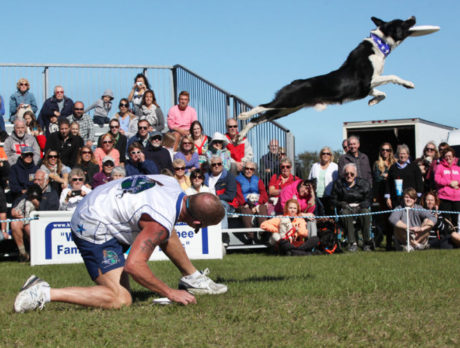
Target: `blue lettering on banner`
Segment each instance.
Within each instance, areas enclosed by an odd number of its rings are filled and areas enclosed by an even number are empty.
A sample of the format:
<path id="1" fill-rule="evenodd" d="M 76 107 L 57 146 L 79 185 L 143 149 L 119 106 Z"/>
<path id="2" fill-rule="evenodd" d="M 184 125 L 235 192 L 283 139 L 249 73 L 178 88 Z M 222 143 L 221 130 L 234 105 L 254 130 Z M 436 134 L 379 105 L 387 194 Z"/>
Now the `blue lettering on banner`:
<path id="1" fill-rule="evenodd" d="M 208 235 L 208 228 L 206 227 L 201 229 L 200 233 L 202 233 L 202 253 L 205 254 L 209 254 L 209 250 Z"/>
<path id="2" fill-rule="evenodd" d="M 73 254 L 80 254 L 80 252 L 76 246 L 74 247 L 65 247 L 62 245 L 57 245 L 57 254 L 62 254 L 66 255 Z"/>
<path id="3" fill-rule="evenodd" d="M 201 229 L 197 234 L 201 234 L 202 240 L 202 254 L 209 254 L 209 247 L 208 232 L 208 228 L 206 227 Z M 195 232 L 192 230 L 187 230 L 189 231 L 183 230 L 185 231 L 176 231 L 179 238 L 181 239 L 185 239 L 189 238 L 191 239 L 195 237 Z M 183 241 L 183 246 L 190 245 L 190 241 Z"/>
<path id="4" fill-rule="evenodd" d="M 52 259 L 52 231 L 58 228 L 60 229 L 64 228 L 69 229 L 69 232 L 63 232 L 65 233 L 65 237 L 67 241 L 71 241 L 73 239 L 72 238 L 70 230 L 70 222 L 55 222 L 48 224 L 45 229 L 45 259 L 49 259 L 48 260 Z M 59 255 L 59 250 L 58 253 Z"/>

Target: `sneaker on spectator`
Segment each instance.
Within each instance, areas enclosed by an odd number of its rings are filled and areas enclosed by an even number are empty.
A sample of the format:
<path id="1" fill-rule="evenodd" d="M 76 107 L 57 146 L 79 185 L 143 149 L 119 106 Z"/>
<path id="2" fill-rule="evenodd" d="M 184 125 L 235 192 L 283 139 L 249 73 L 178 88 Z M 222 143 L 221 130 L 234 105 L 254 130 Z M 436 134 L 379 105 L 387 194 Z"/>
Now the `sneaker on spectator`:
<path id="1" fill-rule="evenodd" d="M 182 277 L 179 282 L 179 289 L 186 290 L 191 293 L 195 295 L 209 294 L 213 295 L 222 294 L 227 292 L 227 286 L 223 284 L 216 283 L 207 276 L 209 273 L 209 269 L 207 268 L 203 271 L 199 273 L 201 273 L 198 277 L 186 276 Z"/>
<path id="2" fill-rule="evenodd" d="M 30 260 L 30 255 L 26 252 L 24 253 L 19 253 L 19 262 L 29 262 Z"/>
<path id="3" fill-rule="evenodd" d="M 15 312 L 22 313 L 36 309 L 36 308 L 43 309 L 45 304 L 45 290 L 50 287 L 48 283 L 34 275 L 32 275 L 24 284 L 22 288 L 17 296 L 15 300 L 14 307 Z"/>
<path id="4" fill-rule="evenodd" d="M 350 252 L 354 252 L 358 251 L 358 247 L 356 243 L 352 244 L 350 247 L 349 245 L 348 251 Z"/>
<path id="5" fill-rule="evenodd" d="M 407 246 L 408 245 L 403 245 L 402 247 L 403 251 L 410 252 L 414 251 L 414 249 L 411 245 Z"/>
<path id="6" fill-rule="evenodd" d="M 367 252 L 371 252 L 372 251 L 371 246 L 366 244 L 365 246 L 364 244 L 363 251 Z"/>

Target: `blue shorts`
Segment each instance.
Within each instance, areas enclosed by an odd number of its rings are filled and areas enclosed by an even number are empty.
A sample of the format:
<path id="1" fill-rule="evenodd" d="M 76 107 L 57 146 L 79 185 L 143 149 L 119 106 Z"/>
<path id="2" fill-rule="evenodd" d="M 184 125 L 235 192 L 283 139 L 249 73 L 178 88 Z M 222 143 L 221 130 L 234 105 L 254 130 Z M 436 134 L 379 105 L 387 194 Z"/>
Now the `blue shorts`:
<path id="1" fill-rule="evenodd" d="M 124 266 L 125 264 L 124 252 L 129 246 L 121 245 L 118 240 L 114 238 L 102 244 L 95 244 L 82 239 L 72 232 L 73 240 L 77 246 L 85 263 L 87 270 L 93 281 L 101 274 L 104 274 L 110 271 Z"/>

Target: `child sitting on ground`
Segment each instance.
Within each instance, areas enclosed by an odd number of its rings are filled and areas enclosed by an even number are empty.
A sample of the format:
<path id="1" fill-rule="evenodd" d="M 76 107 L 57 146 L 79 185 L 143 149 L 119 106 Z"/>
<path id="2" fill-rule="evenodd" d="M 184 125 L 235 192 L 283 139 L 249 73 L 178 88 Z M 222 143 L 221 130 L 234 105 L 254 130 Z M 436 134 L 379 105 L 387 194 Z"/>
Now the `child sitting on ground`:
<path id="1" fill-rule="evenodd" d="M 263 222 L 260 227 L 264 230 L 272 233 L 270 240 L 270 245 L 277 246 L 280 252 L 289 255 L 307 255 L 311 254 L 312 249 L 316 247 L 319 241 L 318 237 L 314 237 L 308 238 L 308 233 L 306 221 L 305 219 L 299 216 L 300 208 L 299 202 L 295 199 L 291 199 L 286 202 L 284 209 L 284 216 L 270 219 Z"/>
<path id="2" fill-rule="evenodd" d="M 94 111 L 93 122 L 101 126 L 105 124 L 111 122 L 108 116 L 112 106 L 112 100 L 114 99 L 112 90 L 108 89 L 104 91 L 104 92 L 101 98 L 94 103 L 85 110 L 85 113 L 89 112 L 90 110 L 95 109 Z"/>

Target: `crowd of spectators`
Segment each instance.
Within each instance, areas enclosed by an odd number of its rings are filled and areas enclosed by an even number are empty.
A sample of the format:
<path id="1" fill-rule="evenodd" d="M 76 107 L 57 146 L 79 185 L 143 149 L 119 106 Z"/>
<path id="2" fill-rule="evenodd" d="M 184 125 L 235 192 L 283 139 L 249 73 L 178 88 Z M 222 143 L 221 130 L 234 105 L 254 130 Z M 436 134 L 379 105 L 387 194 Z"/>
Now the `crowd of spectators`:
<path id="1" fill-rule="evenodd" d="M 12 134 L 6 134 L 4 123 L 0 122 L 4 154 L 0 163 L 0 201 L 12 203 L 11 218 L 28 217 L 33 210 L 73 210 L 83 197 L 98 186 L 110 181 L 132 175 L 161 173 L 174 176 L 186 194 L 210 192 L 218 196 L 227 211 L 221 228 L 228 229 L 228 215 L 237 212 L 242 214 L 241 220 L 243 227 L 261 226 L 275 235 L 247 232 L 244 242 L 248 244 L 270 241 L 286 252 L 301 253 L 317 241 L 317 218 L 326 215 L 360 214 L 357 218 L 345 216 L 340 219 L 351 252 L 357 251 L 361 238 L 363 250 L 368 251 L 385 236 L 387 250 L 399 245 L 415 249 L 434 247 L 448 248 L 459 244 L 460 239 L 451 227 L 457 226 L 457 215 L 414 211 L 401 211 L 375 216 L 374 240 L 371 235 L 371 211 L 405 207 L 460 211 L 460 172 L 454 150 L 444 143 L 437 148 L 433 142 L 428 143 L 421 158 L 411 161 L 408 146 L 400 144 L 394 155 L 391 143 L 382 143 L 378 159 L 371 167 L 367 155 L 361 152 L 359 138 L 352 136 L 343 142 L 344 154 L 335 161 L 332 150 L 326 146 L 321 149 L 318 160 L 311 168 L 308 178 L 301 178 L 292 174 L 293 164 L 280 147 L 278 139 L 270 139 L 267 153 L 256 163 L 251 145 L 247 138 L 238 139 L 238 121 L 227 118 L 225 131 L 207 135 L 194 108 L 189 105 L 191 95 L 184 90 L 179 94 L 178 104 L 170 108 L 165 118 L 146 76 L 138 73 L 127 98 L 120 98 L 117 112 L 111 116 L 113 92 L 108 88 L 98 100 L 86 109 L 83 102 L 73 100 L 64 94 L 64 86 L 56 86 L 52 97 L 46 100 L 39 111 L 27 79 L 19 79 L 16 91 L 10 98 L 10 121 L 14 123 Z M 28 260 L 27 241 L 30 230 L 27 220 L 11 223 L 11 233 L 19 249 L 21 260 Z M 109 130 L 96 139 L 95 129 L 107 123 Z M 7 217 L 7 204 L 0 204 L 0 219 Z M 410 221 L 410 244 L 406 239 L 406 218 Z M 7 239 L 6 225 L 2 223 L 2 237 Z M 279 215 L 274 221 L 266 217 Z M 297 218 L 289 218 L 295 212 Z M 4 110 L 3 97 L 0 104 Z"/>

